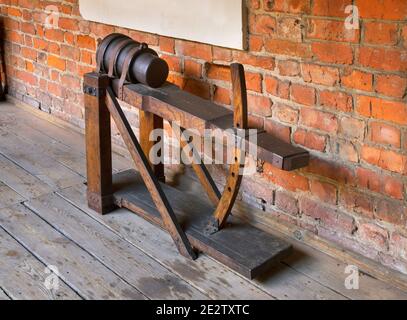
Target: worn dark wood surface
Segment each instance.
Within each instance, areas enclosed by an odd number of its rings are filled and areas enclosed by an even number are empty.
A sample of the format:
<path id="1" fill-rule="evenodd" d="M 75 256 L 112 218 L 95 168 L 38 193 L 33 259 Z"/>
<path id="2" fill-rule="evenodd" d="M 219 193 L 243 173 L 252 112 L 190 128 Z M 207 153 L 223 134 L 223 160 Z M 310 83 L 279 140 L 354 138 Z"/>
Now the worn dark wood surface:
<path id="1" fill-rule="evenodd" d="M 177 219 L 194 247 L 218 260 L 248 278 L 253 279 L 271 266 L 290 253 L 292 248 L 288 243 L 236 219 L 231 219 L 227 227 L 211 235 L 206 234 L 204 230 L 214 211 L 214 207 L 198 198 L 192 198 L 188 195 L 162 183 L 162 188 L 173 208 Z M 164 225 L 159 212 L 156 208 L 152 199 L 139 174 L 134 169 L 114 175 L 114 195 L 115 201 L 118 206 L 127 208 L 151 222 L 163 227 Z"/>
<path id="2" fill-rule="evenodd" d="M 123 100 L 127 103 L 145 111 L 153 113 L 169 121 L 174 121 L 184 128 L 194 128 L 201 132 L 208 128 L 218 128 L 224 130 L 234 128 L 233 119 L 234 116 L 232 111 L 228 109 L 181 90 L 176 86 L 167 82 L 161 88 L 153 89 L 141 84 L 133 84 L 125 85 L 123 89 Z M 263 132 L 259 139 L 259 145 L 257 155 L 259 159 L 269 162 L 278 168 L 284 170 L 294 170 L 306 166 L 309 161 L 309 153 L 303 149 L 292 145 L 275 137 L 270 134 Z M 113 85 L 116 94 L 118 94 L 118 81 L 114 80 Z"/>

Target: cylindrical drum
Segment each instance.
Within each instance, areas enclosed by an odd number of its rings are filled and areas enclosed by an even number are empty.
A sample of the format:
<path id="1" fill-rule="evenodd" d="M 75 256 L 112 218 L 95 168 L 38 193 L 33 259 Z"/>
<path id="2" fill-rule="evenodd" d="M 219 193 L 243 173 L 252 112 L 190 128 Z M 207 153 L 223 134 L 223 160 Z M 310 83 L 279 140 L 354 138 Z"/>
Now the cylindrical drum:
<path id="1" fill-rule="evenodd" d="M 154 88 L 160 87 L 167 79 L 169 72 L 168 64 L 162 59 L 158 55 L 155 51 L 151 49 L 145 44 L 140 43 L 123 34 L 112 34 L 103 39 L 99 45 L 96 57 L 97 57 L 98 71 L 108 73 L 111 77 L 122 78 L 133 83 L 142 83 Z M 125 79 L 123 73 L 123 69 L 126 72 Z"/>

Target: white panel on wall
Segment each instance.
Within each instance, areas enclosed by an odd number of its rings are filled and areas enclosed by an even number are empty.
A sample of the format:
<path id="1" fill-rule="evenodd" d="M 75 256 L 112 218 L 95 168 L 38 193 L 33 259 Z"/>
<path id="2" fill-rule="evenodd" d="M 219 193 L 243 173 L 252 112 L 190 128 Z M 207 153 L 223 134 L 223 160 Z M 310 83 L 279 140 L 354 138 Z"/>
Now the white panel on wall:
<path id="1" fill-rule="evenodd" d="M 237 49 L 244 49 L 244 24 L 242 0 L 79 0 L 81 15 L 87 20 L 134 29 L 176 38 L 184 39 Z"/>

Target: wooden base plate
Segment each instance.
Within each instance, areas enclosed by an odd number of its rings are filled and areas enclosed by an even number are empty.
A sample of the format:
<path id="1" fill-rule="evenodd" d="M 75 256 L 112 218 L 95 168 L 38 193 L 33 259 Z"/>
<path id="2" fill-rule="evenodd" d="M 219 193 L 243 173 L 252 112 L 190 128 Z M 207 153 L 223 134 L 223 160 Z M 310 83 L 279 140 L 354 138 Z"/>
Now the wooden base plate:
<path id="1" fill-rule="evenodd" d="M 209 255 L 247 278 L 252 279 L 260 275 L 272 265 L 289 254 L 292 249 L 290 244 L 231 216 L 227 227 L 212 235 L 208 235 L 204 231 L 214 211 L 214 207 L 208 202 L 202 200 L 201 196 L 194 197 L 165 184 L 161 185 L 179 221 L 189 240 L 194 248 Z M 158 226 L 163 227 L 161 217 L 153 202 L 153 201 L 138 172 L 134 170 L 128 170 L 113 176 L 115 193 L 114 198 L 117 206 L 126 208 Z"/>

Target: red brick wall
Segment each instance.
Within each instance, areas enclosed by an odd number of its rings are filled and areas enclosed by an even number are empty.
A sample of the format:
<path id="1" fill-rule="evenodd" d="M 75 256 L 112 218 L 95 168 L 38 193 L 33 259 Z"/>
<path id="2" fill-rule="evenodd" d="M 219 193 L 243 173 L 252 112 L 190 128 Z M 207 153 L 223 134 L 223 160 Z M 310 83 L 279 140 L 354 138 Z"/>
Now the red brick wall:
<path id="1" fill-rule="evenodd" d="M 249 19 L 249 52 L 237 51 L 158 36 L 85 21 L 80 18 L 77 1 L 0 0 L 4 26 L 7 72 L 11 95 L 83 127 L 83 112 L 81 88 L 82 75 L 94 68 L 96 40 L 112 32 L 121 32 L 148 43 L 160 52 L 171 68 L 170 80 L 184 89 L 221 104 L 231 105 L 228 65 L 233 61 L 241 62 L 246 66 L 252 126 L 264 128 L 282 139 L 304 147 L 312 153 L 310 167 L 293 172 L 283 172 L 266 164 L 254 179 L 246 179 L 243 188 L 243 199 L 258 205 L 269 215 L 310 231 L 397 269 L 407 273 L 407 106 L 406 102 L 407 70 L 407 0 L 247 0 Z M 346 4 L 358 5 L 362 21 L 359 30 L 347 30 L 344 25 Z M 44 8 L 51 4 L 57 5 L 61 13 L 59 28 L 54 30 L 44 28 Z"/>

